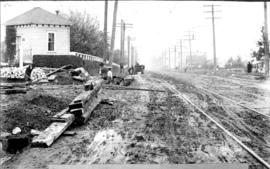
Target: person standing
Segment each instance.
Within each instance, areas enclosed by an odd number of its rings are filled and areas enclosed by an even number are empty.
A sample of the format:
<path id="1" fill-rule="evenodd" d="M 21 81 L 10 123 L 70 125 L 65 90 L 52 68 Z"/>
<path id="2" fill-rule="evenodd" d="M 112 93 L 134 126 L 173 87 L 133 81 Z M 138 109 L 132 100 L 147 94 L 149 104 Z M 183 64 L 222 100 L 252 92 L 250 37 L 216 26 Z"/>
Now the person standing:
<path id="1" fill-rule="evenodd" d="M 251 73 L 252 71 L 252 66 L 251 62 L 248 62 L 247 67 L 247 73 Z"/>
<path id="2" fill-rule="evenodd" d="M 27 81 L 31 81 L 31 74 L 34 68 L 34 65 L 30 64 L 29 64 L 25 71 L 25 80 Z"/>
<path id="3" fill-rule="evenodd" d="M 110 66 L 108 69 L 107 75 L 107 79 L 108 83 L 112 83 L 111 82 L 113 78 L 112 69 Z"/>

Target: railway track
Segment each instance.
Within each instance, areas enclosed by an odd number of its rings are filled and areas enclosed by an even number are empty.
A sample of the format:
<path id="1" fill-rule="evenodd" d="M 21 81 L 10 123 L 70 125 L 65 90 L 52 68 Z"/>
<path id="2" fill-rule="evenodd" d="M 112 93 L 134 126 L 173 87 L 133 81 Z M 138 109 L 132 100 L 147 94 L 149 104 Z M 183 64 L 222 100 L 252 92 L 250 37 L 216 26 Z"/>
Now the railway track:
<path id="1" fill-rule="evenodd" d="M 222 94 L 217 93 L 211 90 L 207 89 L 203 87 L 200 87 L 198 88 L 212 94 L 224 99 L 229 101 L 244 108 L 245 108 L 254 112 L 270 119 L 270 116 L 260 112 L 253 108 L 238 102 L 227 97 L 222 95 Z"/>
<path id="2" fill-rule="evenodd" d="M 250 154 L 261 164 L 267 168 L 270 169 L 270 164 L 268 163 L 254 151 L 250 148 L 247 146 L 240 140 L 231 132 L 224 127 L 207 113 L 200 108 L 200 107 L 195 104 L 184 94 L 183 94 L 178 90 L 170 84 L 168 82 L 159 80 L 160 79 L 156 79 L 157 81 L 162 82 L 163 86 L 167 88 L 173 92 L 180 98 L 185 100 L 186 101 L 201 113 L 207 117 L 208 119 L 214 123 L 223 131 L 235 141 L 245 150 Z M 259 112 L 253 109 L 248 108 L 249 109 L 257 113 Z M 229 99 L 232 101 L 234 100 Z M 247 106 L 245 107 L 247 108 Z M 269 117 L 268 115 L 267 117 Z"/>

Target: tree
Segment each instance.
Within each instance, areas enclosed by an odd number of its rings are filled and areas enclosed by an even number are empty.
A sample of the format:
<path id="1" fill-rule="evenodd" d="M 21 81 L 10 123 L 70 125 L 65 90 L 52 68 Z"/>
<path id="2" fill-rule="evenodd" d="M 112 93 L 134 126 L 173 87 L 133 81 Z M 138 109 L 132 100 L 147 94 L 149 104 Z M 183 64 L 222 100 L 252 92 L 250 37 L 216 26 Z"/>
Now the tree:
<path id="1" fill-rule="evenodd" d="M 262 27 L 261 30 L 261 38 L 258 42 L 257 40 L 257 48 L 258 48 L 257 50 L 252 52 L 251 56 L 255 58 L 256 58 L 257 61 L 261 60 L 264 55 L 265 50 L 264 49 L 264 45 L 263 41 L 264 35 L 264 27 Z"/>
<path id="2" fill-rule="evenodd" d="M 225 68 L 241 68 L 245 67 L 245 63 L 243 62 L 241 57 L 239 56 L 238 55 L 236 59 L 233 59 L 231 56 L 230 59 L 229 58 L 225 65 Z"/>
<path id="3" fill-rule="evenodd" d="M 10 62 L 14 61 L 16 52 L 16 28 L 13 26 L 7 26 L 6 29 L 6 35 L 5 39 L 6 47 L 6 51 L 4 55 L 4 61 L 12 61 Z"/>
<path id="4" fill-rule="evenodd" d="M 96 18 L 94 18 L 85 12 L 83 13 L 76 11 L 77 12 L 71 11 L 68 15 L 64 15 L 72 22 L 70 29 L 70 49 L 71 51 L 89 54 L 101 57 L 103 56 L 103 48 L 104 44 L 103 39 L 104 34 L 103 32 L 99 30 L 99 24 Z"/>

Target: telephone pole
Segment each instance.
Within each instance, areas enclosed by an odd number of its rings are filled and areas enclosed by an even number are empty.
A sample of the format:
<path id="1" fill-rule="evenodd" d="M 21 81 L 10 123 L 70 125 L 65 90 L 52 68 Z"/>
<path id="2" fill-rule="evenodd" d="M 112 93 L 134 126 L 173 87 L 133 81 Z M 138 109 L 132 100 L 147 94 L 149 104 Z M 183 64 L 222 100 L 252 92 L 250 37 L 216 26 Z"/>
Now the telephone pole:
<path id="1" fill-rule="evenodd" d="M 103 58 L 103 62 L 106 63 L 107 55 L 108 54 L 107 51 L 107 20 L 108 6 L 108 0 L 105 0 L 105 4 L 104 15 L 104 43 Z"/>
<path id="2" fill-rule="evenodd" d="M 189 42 L 189 53 L 190 61 L 190 65 L 192 65 L 192 52 L 191 41 L 194 40 L 195 40 L 194 37 L 194 32 L 191 36 L 191 31 L 188 31 L 188 34 L 184 36 L 188 36 L 188 39 L 184 39 L 184 40 L 188 40 Z M 186 65 L 187 63 L 187 57 L 186 59 Z"/>
<path id="3" fill-rule="evenodd" d="M 131 66 L 134 66 L 134 61 L 135 63 L 134 59 L 135 61 L 134 56 L 134 48 L 135 47 L 131 46 Z"/>
<path id="4" fill-rule="evenodd" d="M 265 76 L 268 77 L 269 77 L 269 56 L 270 58 L 269 53 L 269 48 L 268 33 L 267 14 L 267 4 L 266 0 L 264 2 L 264 23 L 265 21 L 264 26 L 264 42 L 265 58 L 264 60 L 265 64 Z"/>
<path id="5" fill-rule="evenodd" d="M 125 34 L 125 25 L 123 20 L 121 20 L 121 34 L 120 49 L 121 53 L 120 58 L 122 64 L 124 64 L 122 62 L 124 62 L 124 48 Z"/>
<path id="6" fill-rule="evenodd" d="M 132 24 L 126 23 L 122 20 L 121 21 L 120 27 L 121 29 L 120 47 L 120 52 L 121 56 L 120 54 L 121 59 L 120 59 L 122 64 L 124 64 L 125 48 L 125 34 L 126 28 L 132 28 Z M 118 25 L 117 27 L 119 27 Z"/>
<path id="7" fill-rule="evenodd" d="M 168 55 L 169 53 L 169 68 L 168 66 L 169 70 L 171 68 L 171 64 L 170 51 L 170 47 L 168 53 L 169 51 Z"/>
<path id="8" fill-rule="evenodd" d="M 217 64 L 216 53 L 216 44 L 215 29 L 215 19 L 219 19 L 216 17 L 215 16 L 215 12 L 221 12 L 219 11 L 215 11 L 214 8 L 216 6 L 221 6 L 219 5 L 215 5 L 211 4 L 213 5 L 204 5 L 204 7 L 211 7 L 211 11 L 205 11 L 205 13 L 211 13 L 212 17 L 206 19 L 212 19 L 212 23 L 213 37 L 213 53 L 214 69 L 214 74 L 216 71 Z"/>
<path id="9" fill-rule="evenodd" d="M 182 70 L 182 59 L 183 55 L 182 48 L 182 39 L 180 39 L 180 62 L 181 64 L 179 66 Z"/>
<path id="10" fill-rule="evenodd" d="M 131 61 L 130 56 L 130 43 L 131 39 L 129 35 L 128 38 L 128 67 L 130 67 L 130 59 Z"/>
<path id="11" fill-rule="evenodd" d="M 117 14 L 118 0 L 115 0 L 114 7 L 113 21 L 112 32 L 111 45 L 110 52 L 109 65 L 112 66 L 113 58 L 114 50 L 115 36 L 116 26 Z"/>
<path id="12" fill-rule="evenodd" d="M 176 49 L 176 44 L 174 48 L 175 58 L 175 64 L 174 65 L 176 70 L 177 65 L 176 58 L 176 54 L 177 50 Z"/>

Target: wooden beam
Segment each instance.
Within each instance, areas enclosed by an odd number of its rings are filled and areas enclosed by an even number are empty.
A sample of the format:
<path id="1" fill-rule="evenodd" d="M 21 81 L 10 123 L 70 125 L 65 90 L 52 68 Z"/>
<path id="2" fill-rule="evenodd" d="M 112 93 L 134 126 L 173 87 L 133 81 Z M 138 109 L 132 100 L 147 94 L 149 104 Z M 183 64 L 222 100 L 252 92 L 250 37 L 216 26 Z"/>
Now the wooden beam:
<path id="1" fill-rule="evenodd" d="M 50 73 L 49 73 L 45 76 L 49 77 L 49 76 L 54 74 L 62 70 L 67 69 L 69 69 L 73 66 L 71 65 L 66 65 L 64 66 L 63 66 Z"/>
<path id="2" fill-rule="evenodd" d="M 93 111 L 99 103 L 100 102 L 100 98 L 98 97 L 97 97 L 93 99 L 90 104 L 87 108 L 85 112 L 82 116 L 83 118 L 82 117 L 83 122 L 82 120 L 83 124 L 84 124 L 88 121 Z"/>
<path id="3" fill-rule="evenodd" d="M 55 122 L 53 123 L 39 135 L 34 137 L 32 141 L 32 147 L 48 147 L 52 145 L 59 137 L 72 123 L 75 119 L 74 115 L 72 114 L 65 114 L 60 117 L 66 119 L 66 122 Z"/>
<path id="4" fill-rule="evenodd" d="M 13 88 L 11 89 L 1 89 L 0 93 L 3 94 L 14 94 L 23 93 L 27 93 L 27 89 L 25 88 Z"/>

